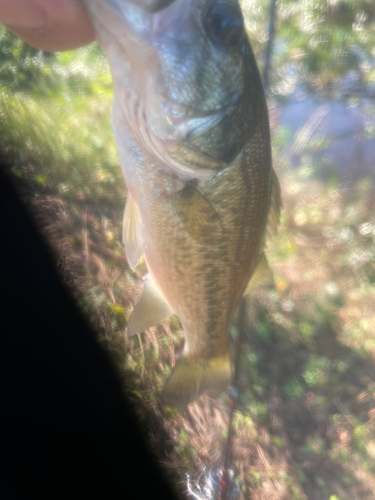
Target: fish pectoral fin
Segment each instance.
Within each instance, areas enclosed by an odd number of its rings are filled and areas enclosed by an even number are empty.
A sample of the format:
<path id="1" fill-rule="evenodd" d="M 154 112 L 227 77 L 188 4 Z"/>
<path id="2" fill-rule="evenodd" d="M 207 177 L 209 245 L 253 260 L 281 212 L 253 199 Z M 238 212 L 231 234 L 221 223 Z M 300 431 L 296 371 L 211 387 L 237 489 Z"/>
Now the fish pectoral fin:
<path id="1" fill-rule="evenodd" d="M 269 212 L 267 225 L 266 230 L 266 237 L 270 238 L 277 233 L 278 226 L 280 218 L 280 213 L 282 204 L 281 199 L 281 191 L 279 182 L 277 177 L 274 171 L 272 171 L 272 178 L 271 199 L 270 208 Z"/>
<path id="2" fill-rule="evenodd" d="M 170 198 L 171 202 L 175 209 L 182 223 L 190 236 L 195 240 L 199 241 L 213 232 L 223 231 L 223 227 L 220 219 L 216 211 L 210 202 L 193 185 L 187 184 L 184 189 L 180 192 L 178 196 L 174 196 Z"/>
<path id="3" fill-rule="evenodd" d="M 187 356 L 181 357 L 177 362 L 163 388 L 161 395 L 161 402 L 163 406 L 173 407 L 177 409 L 183 409 L 192 401 L 200 396 L 206 389 L 217 389 L 224 388 L 230 383 L 231 375 L 231 369 L 229 351 L 222 356 L 209 359 L 204 359 Z"/>
<path id="4" fill-rule="evenodd" d="M 133 196 L 130 191 L 128 191 L 123 221 L 123 242 L 125 246 L 126 258 L 133 272 L 144 252 L 144 241 L 142 229 L 142 224 L 138 206 Z"/>
<path id="5" fill-rule="evenodd" d="M 138 299 L 134 309 L 130 316 L 127 327 L 128 336 L 132 336 L 141 333 L 147 329 L 158 324 L 162 321 L 170 316 L 173 312 L 156 286 L 150 275 L 146 275 L 144 287 Z"/>
<path id="6" fill-rule="evenodd" d="M 269 267 L 268 262 L 263 251 L 262 253 L 257 266 L 245 290 L 244 295 L 245 295 L 258 288 L 265 286 L 274 285 L 274 280 L 272 271 Z"/>

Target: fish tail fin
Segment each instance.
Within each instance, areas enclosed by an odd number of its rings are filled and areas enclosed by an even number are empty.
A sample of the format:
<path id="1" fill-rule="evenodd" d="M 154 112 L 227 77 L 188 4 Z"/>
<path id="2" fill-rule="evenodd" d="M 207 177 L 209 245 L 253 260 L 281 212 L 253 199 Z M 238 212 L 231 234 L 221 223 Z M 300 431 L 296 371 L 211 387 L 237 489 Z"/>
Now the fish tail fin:
<path id="1" fill-rule="evenodd" d="M 169 406 L 178 409 L 183 409 L 192 401 L 200 396 L 206 389 L 217 389 L 224 388 L 230 383 L 231 375 L 231 370 L 229 349 L 224 355 L 209 359 L 205 359 L 188 356 L 182 356 L 177 362 L 163 388 L 161 395 L 161 402 L 163 406 Z"/>

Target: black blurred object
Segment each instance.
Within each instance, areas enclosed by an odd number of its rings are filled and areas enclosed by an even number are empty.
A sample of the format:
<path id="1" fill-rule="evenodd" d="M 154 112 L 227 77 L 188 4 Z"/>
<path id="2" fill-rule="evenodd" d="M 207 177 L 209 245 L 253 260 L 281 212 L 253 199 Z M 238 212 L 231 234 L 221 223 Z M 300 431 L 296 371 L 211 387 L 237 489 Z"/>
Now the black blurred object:
<path id="1" fill-rule="evenodd" d="M 19 199 L 10 179 L 0 166 L 0 427 L 0 494 L 2 499 L 113 498 L 148 499 L 152 498 L 175 499 L 161 469 L 147 447 L 133 409 L 125 398 L 121 383 L 108 355 L 97 343 L 95 336 L 56 272 L 51 253 L 39 234 L 31 217 Z"/>

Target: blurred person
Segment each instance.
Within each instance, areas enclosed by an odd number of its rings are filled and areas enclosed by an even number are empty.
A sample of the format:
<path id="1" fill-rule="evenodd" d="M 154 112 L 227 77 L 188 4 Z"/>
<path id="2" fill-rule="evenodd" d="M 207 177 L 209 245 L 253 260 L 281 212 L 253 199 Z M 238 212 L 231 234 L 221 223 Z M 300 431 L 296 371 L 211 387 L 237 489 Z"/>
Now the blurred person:
<path id="1" fill-rule="evenodd" d="M 28 44 L 44 51 L 51 52 L 69 50 L 85 45 L 95 39 L 95 34 L 92 26 L 83 4 L 78 0 L 0 0 L 0 21 L 16 35 Z"/>

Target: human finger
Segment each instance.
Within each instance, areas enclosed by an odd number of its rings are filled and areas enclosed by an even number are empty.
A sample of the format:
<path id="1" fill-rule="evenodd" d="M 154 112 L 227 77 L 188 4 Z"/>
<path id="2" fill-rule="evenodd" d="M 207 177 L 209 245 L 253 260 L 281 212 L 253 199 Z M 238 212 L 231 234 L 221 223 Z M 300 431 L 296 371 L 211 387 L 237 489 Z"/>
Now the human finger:
<path id="1" fill-rule="evenodd" d="M 95 40 L 95 33 L 87 13 L 80 0 L 0 0 L 0 21 L 24 41 L 37 48 L 50 52 L 73 49 Z"/>

